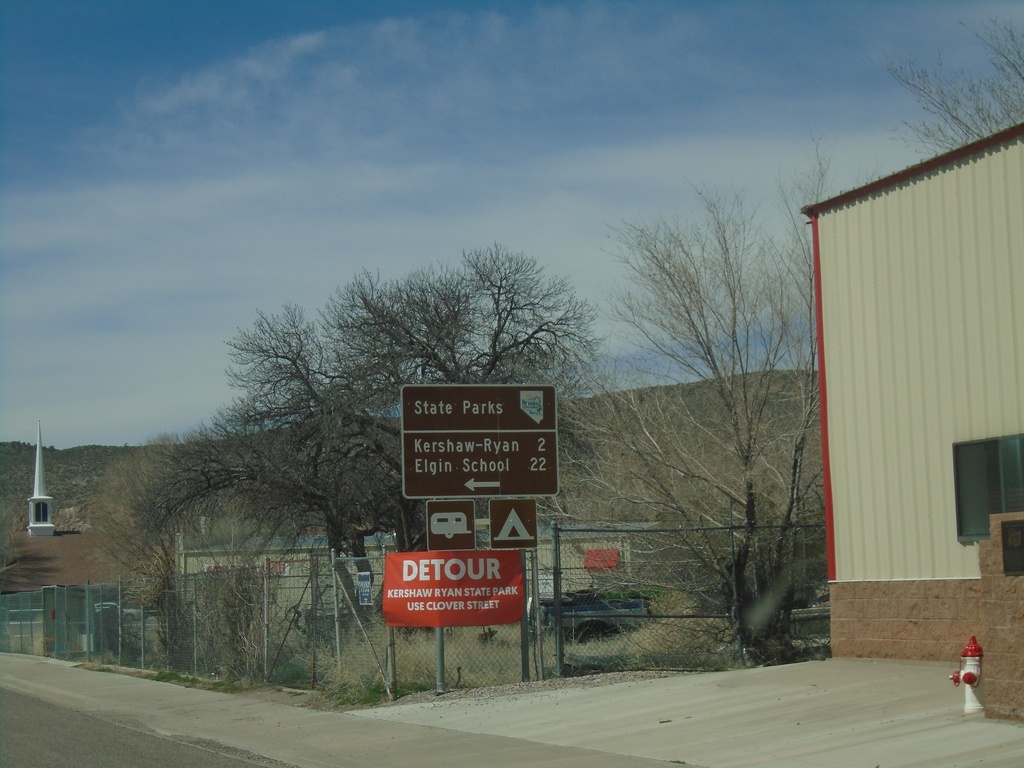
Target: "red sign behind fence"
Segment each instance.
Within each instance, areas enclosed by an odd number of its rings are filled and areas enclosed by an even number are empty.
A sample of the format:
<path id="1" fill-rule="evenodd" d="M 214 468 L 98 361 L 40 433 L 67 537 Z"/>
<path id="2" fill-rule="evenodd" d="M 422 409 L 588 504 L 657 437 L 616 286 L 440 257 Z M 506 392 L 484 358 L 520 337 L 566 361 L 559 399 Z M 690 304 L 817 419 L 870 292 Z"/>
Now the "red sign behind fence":
<path id="1" fill-rule="evenodd" d="M 524 608 L 523 577 L 519 551 L 432 551 L 388 554 L 385 561 L 383 595 L 383 610 L 388 626 L 425 627 L 481 626 L 508 624 L 521 620 Z"/>

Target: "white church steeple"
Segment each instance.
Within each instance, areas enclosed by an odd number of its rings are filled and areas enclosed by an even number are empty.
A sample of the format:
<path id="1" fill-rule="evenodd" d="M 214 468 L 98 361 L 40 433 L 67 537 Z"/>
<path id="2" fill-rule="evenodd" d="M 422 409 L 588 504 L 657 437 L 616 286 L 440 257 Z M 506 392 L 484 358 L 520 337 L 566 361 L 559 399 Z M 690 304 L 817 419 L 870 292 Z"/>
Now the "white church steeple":
<path id="1" fill-rule="evenodd" d="M 45 476 L 41 435 L 41 421 L 37 426 L 37 440 L 35 466 L 35 476 L 33 496 L 28 500 L 29 506 L 29 518 L 28 531 L 31 536 L 53 536 L 55 527 L 52 522 L 52 497 L 46 496 Z"/>

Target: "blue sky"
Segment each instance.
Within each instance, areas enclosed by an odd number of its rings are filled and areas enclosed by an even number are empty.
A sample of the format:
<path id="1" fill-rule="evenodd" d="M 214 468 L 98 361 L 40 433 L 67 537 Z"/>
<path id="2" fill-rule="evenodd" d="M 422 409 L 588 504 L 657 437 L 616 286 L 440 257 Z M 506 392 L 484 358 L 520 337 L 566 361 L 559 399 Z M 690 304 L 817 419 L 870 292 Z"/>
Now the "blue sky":
<path id="1" fill-rule="evenodd" d="M 831 158 L 837 192 L 921 160 L 900 134 L 901 123 L 920 117 L 916 104 L 882 69 L 886 59 L 913 59 L 981 72 L 984 54 L 969 30 L 996 16 L 1024 26 L 1024 4 L 1017 2 L 358 2 L 298 0 L 0 0 L 0 440 L 34 441 L 37 419 L 46 445 L 139 444 L 166 432 L 187 433 L 229 402 L 227 341 L 257 317 L 292 302 L 312 313 L 363 268 L 398 278 L 418 266 L 458 261 L 462 251 L 497 243 L 535 256 L 550 275 L 569 275 L 580 294 L 601 306 L 621 276 L 613 258 L 612 228 L 627 220 L 688 217 L 697 185 L 743 194 L 768 210 L 778 177 L 809 163 L 817 140 Z"/>

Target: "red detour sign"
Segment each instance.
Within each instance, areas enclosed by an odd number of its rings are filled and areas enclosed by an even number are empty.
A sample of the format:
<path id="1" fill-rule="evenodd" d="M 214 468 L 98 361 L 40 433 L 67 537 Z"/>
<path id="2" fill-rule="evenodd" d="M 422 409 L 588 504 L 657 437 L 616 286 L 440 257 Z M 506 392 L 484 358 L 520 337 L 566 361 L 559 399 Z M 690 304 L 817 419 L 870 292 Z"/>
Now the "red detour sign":
<path id="1" fill-rule="evenodd" d="M 533 496 L 550 496 L 559 493 L 555 387 L 518 385 L 408 385 L 402 389 L 402 436 L 403 492 L 407 498 Z"/>
<path id="2" fill-rule="evenodd" d="M 522 619 L 524 604 L 523 576 L 519 553 L 514 551 L 429 552 L 391 553 L 386 556 L 383 589 L 383 612 L 388 626 L 413 627 L 487 626 L 516 623 Z"/>

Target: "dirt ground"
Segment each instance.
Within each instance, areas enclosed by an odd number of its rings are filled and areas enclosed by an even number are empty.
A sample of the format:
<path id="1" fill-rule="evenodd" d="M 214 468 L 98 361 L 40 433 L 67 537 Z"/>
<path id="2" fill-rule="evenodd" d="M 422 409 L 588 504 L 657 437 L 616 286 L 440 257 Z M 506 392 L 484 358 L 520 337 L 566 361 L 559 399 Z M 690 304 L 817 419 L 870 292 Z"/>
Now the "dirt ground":
<path id="1" fill-rule="evenodd" d="M 454 689 L 442 694 L 431 691 L 416 692 L 403 695 L 395 701 L 363 706 L 338 703 L 328 691 L 267 686 L 250 688 L 240 691 L 241 695 L 275 703 L 321 710 L 341 711 L 364 708 L 368 706 L 386 706 L 439 700 L 495 698 L 565 688 L 597 687 L 611 684 L 669 677 L 688 673 L 667 671 L 628 671 L 585 675 L 487 687 Z"/>
<path id="2" fill-rule="evenodd" d="M 323 711 L 341 711 L 399 704 L 458 699 L 477 699 L 507 696 L 565 688 L 594 687 L 619 683 L 661 678 L 692 673 L 668 671 L 633 671 L 592 674 L 486 687 L 453 689 L 441 695 L 432 690 L 402 694 L 397 700 L 363 705 L 342 703 L 326 689 L 295 688 L 272 685 L 256 686 L 226 685 L 220 680 L 191 677 L 187 675 L 176 676 L 172 679 L 160 679 L 161 673 L 155 671 L 94 664 L 81 664 L 83 668 L 157 680 L 161 682 L 218 691 L 284 705 L 301 707 Z"/>

